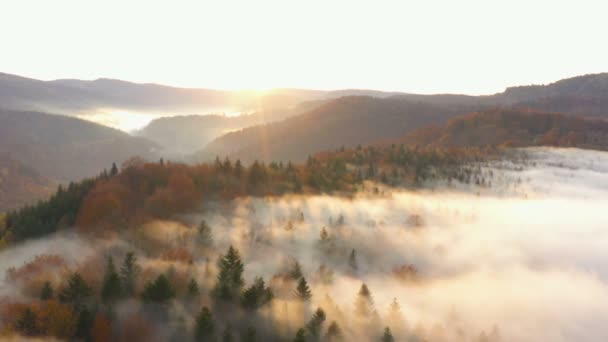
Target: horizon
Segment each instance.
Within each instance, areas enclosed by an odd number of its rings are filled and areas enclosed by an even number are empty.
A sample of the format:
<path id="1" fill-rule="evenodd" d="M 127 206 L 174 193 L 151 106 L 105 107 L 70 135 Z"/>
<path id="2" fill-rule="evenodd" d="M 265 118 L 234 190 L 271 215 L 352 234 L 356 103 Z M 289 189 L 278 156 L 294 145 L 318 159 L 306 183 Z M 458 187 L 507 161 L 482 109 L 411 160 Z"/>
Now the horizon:
<path id="1" fill-rule="evenodd" d="M 477 94 L 461 93 L 438 92 L 434 93 L 425 93 L 414 91 L 407 92 L 396 90 L 386 90 L 371 88 L 333 88 L 329 89 L 315 88 L 274 87 L 265 89 L 243 88 L 219 88 L 189 87 L 166 83 L 148 82 L 142 82 L 125 79 L 105 77 L 87 78 L 69 78 L 63 77 L 57 78 L 45 79 L 27 76 L 4 71 L 0 71 L 0 74 L 4 74 L 33 80 L 46 82 L 65 81 L 77 81 L 92 82 L 105 80 L 122 82 L 139 85 L 152 85 L 179 89 L 202 90 L 216 91 L 239 92 L 270 93 L 274 91 L 288 90 L 299 91 L 315 91 L 326 92 L 352 90 L 370 91 L 374 91 L 386 93 L 395 93 L 415 95 L 448 95 L 479 96 L 489 96 L 505 92 L 510 88 L 534 86 L 546 86 L 564 80 L 579 77 L 599 75 L 608 73 L 608 71 L 600 71 L 592 73 L 572 75 L 562 78 L 549 81 L 545 83 L 514 84 L 508 85 L 502 90 L 492 93 Z M 190 114 L 193 115 L 207 115 L 205 114 Z"/>
<path id="2" fill-rule="evenodd" d="M 4 48 L 0 70 L 41 80 L 109 78 L 182 87 L 230 90 L 241 89 L 263 90 L 281 88 L 332 90 L 339 89 L 365 89 L 422 94 L 457 94 L 484 95 L 497 93 L 512 85 L 545 84 L 559 79 L 604 71 L 608 48 L 598 42 L 603 40 L 602 14 L 606 12 L 606 3 L 590 0 L 575 4 L 553 1 L 493 3 L 477 0 L 458 2 L 434 1 L 422 4 L 351 2 L 288 4 L 278 1 L 201 4 L 197 2 L 181 2 L 177 5 L 111 1 L 91 4 L 64 0 L 47 3 L 21 1 L 7 6 L 0 30 Z M 40 56 L 44 56 L 46 63 L 39 63 Z M 142 8 L 146 10 L 146 16 L 140 16 Z"/>

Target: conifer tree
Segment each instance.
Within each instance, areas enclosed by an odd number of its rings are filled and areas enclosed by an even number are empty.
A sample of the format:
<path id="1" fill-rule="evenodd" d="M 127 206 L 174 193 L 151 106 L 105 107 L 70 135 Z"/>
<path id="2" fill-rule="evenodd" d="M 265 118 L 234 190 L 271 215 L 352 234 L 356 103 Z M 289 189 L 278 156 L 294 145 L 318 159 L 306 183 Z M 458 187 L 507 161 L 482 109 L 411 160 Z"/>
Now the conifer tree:
<path id="1" fill-rule="evenodd" d="M 198 285 L 195 279 L 193 277 L 188 284 L 188 286 L 187 295 L 190 297 L 196 297 L 196 296 L 200 295 L 200 290 Z"/>
<path id="2" fill-rule="evenodd" d="M 343 337 L 342 331 L 338 325 L 335 321 L 332 321 L 332 322 L 329 326 L 325 335 L 325 340 L 329 342 L 333 342 L 342 341 Z"/>
<path id="3" fill-rule="evenodd" d="M 135 285 L 136 279 L 140 272 L 140 267 L 137 263 L 137 258 L 133 252 L 128 252 L 125 257 L 121 266 L 120 272 L 120 276 L 122 283 L 122 288 L 126 296 L 133 296 L 135 293 Z"/>
<path id="4" fill-rule="evenodd" d="M 404 322 L 403 315 L 402 315 L 400 306 L 395 297 L 389 306 L 389 308 L 387 318 L 389 325 L 395 327 L 399 327 L 403 326 Z M 399 333 L 399 330 L 397 330 L 397 333 Z"/>
<path id="5" fill-rule="evenodd" d="M 234 300 L 239 298 L 244 284 L 243 273 L 244 267 L 238 252 L 234 247 L 230 246 L 226 254 L 220 257 L 218 265 L 219 267 L 219 272 L 217 282 L 212 292 L 215 297 L 224 300 Z"/>
<path id="6" fill-rule="evenodd" d="M 355 304 L 355 313 L 358 317 L 363 318 L 370 318 L 374 311 L 374 305 L 372 296 L 366 284 L 362 284 L 357 296 Z"/>
<path id="7" fill-rule="evenodd" d="M 318 308 L 313 315 L 313 316 L 306 326 L 306 330 L 311 337 L 313 341 L 317 341 L 320 339 L 321 329 L 322 325 L 326 318 L 325 312 L 320 308 Z"/>
<path id="8" fill-rule="evenodd" d="M 352 249 L 350 254 L 349 256 L 349 260 L 348 262 L 351 269 L 352 270 L 355 272 L 358 270 L 358 265 L 356 253 L 355 249 Z"/>
<path id="9" fill-rule="evenodd" d="M 196 320 L 195 329 L 194 333 L 195 341 L 200 342 L 215 341 L 215 325 L 212 314 L 207 307 L 203 307 L 198 315 Z"/>
<path id="10" fill-rule="evenodd" d="M 211 228 L 207 223 L 205 220 L 202 220 L 198 228 L 198 238 L 201 243 L 206 246 L 211 246 L 213 243 L 213 237 Z"/>
<path id="11" fill-rule="evenodd" d="M 393 337 L 389 327 L 386 327 L 382 336 L 381 341 L 384 342 L 394 342 L 394 337 Z"/>
<path id="12" fill-rule="evenodd" d="M 70 277 L 66 285 L 59 294 L 59 298 L 61 302 L 67 303 L 72 305 L 76 311 L 80 311 L 83 307 L 86 300 L 92 296 L 93 292 L 92 288 L 88 285 L 78 272 L 74 272 Z"/>
<path id="13" fill-rule="evenodd" d="M 118 169 L 116 165 L 116 163 L 112 163 L 111 171 L 110 172 L 110 176 L 114 176 L 118 174 Z"/>
<path id="14" fill-rule="evenodd" d="M 303 274 L 301 268 L 301 266 L 297 260 L 293 263 L 293 266 L 289 273 L 289 277 L 294 280 L 298 280 L 298 279 L 302 278 Z"/>
<path id="15" fill-rule="evenodd" d="M 299 281 L 297 286 L 295 295 L 297 299 L 301 300 L 302 301 L 309 301 L 312 296 L 311 290 L 310 289 L 304 277 L 301 277 Z"/>
<path id="16" fill-rule="evenodd" d="M 271 301 L 273 297 L 272 290 L 268 287 L 266 287 L 264 281 L 261 277 L 257 277 L 252 285 L 247 289 L 243 292 L 242 301 L 243 307 L 249 310 L 254 310 L 265 305 Z"/>
<path id="17" fill-rule="evenodd" d="M 162 304 L 166 303 L 175 297 L 175 291 L 168 279 L 165 275 L 161 274 L 153 281 L 146 284 L 143 291 L 142 295 L 142 299 L 147 302 L 156 302 Z"/>
<path id="18" fill-rule="evenodd" d="M 104 277 L 102 285 L 101 294 L 102 301 L 106 304 L 110 305 L 115 301 L 121 296 L 121 285 L 120 278 L 115 268 L 111 255 L 108 259 Z"/>

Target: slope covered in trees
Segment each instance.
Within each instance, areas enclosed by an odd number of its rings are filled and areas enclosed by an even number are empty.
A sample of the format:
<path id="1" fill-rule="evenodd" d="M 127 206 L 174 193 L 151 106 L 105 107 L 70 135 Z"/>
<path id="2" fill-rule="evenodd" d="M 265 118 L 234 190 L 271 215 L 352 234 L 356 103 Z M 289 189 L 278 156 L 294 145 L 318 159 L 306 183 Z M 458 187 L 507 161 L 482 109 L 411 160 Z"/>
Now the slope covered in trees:
<path id="1" fill-rule="evenodd" d="M 364 145 L 382 139 L 395 138 L 410 130 L 442 122 L 455 115 L 465 113 L 472 108 L 465 106 L 439 106 L 410 101 L 400 98 L 344 97 L 327 103 L 312 111 L 275 123 L 247 128 L 237 132 L 229 133 L 213 141 L 196 156 L 200 159 L 212 159 L 217 155 L 240 159 L 245 161 L 262 160 L 303 161 L 309 155 L 319 151 L 336 149 L 342 147 L 354 147 L 360 144 Z"/>
<path id="2" fill-rule="evenodd" d="M 394 142 L 400 143 L 447 147 L 458 147 L 509 146 L 514 147 L 541 146 L 577 147 L 603 150 L 608 148 L 608 121 L 601 119 L 588 119 L 561 114 L 507 109 L 500 109 L 474 113 L 453 119 L 444 125 L 439 125 L 422 129 L 412 132 Z"/>
<path id="3" fill-rule="evenodd" d="M 41 175 L 36 171 L 30 168 L 6 154 L 0 153 L 0 213 L 21 207 L 28 203 L 32 203 L 49 195 L 54 191 L 56 187 L 53 181 Z"/>
<path id="4" fill-rule="evenodd" d="M 0 109 L 0 153 L 9 153 L 14 159 L 35 170 L 45 177 L 61 182 L 76 180 L 95 175 L 114 162 L 121 163 L 125 160 L 135 155 L 143 157 L 155 157 L 156 145 L 146 139 L 133 137 L 123 132 L 79 119 L 64 116 L 33 112 L 25 112 Z"/>

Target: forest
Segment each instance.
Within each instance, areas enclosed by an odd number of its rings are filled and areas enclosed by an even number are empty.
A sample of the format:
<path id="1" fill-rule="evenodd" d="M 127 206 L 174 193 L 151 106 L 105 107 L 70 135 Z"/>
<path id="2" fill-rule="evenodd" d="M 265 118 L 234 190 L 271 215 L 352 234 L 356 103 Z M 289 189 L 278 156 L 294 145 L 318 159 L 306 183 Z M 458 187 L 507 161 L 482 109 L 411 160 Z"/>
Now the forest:
<path id="1" fill-rule="evenodd" d="M 351 200 L 363 193 L 383 197 L 388 187 L 416 190 L 434 182 L 488 185 L 478 164 L 496 158 L 501 152 L 495 149 L 459 149 L 427 148 L 392 145 L 340 149 L 310 156 L 305 164 L 253 162 L 249 165 L 227 159 L 190 166 L 167 161 L 149 162 L 139 158 L 128 160 L 119 168 L 115 163 L 96 177 L 61 187 L 47 200 L 7 213 L 0 225 L 2 234 L 1 247 L 6 250 L 50 236 L 68 236 L 95 242 L 95 250 L 75 264 L 59 253 L 41 253 L 20 265 L 6 268 L 6 282 L 20 294 L 16 297 L 3 297 L 0 306 L 4 334 L 90 341 L 128 340 L 263 341 L 349 341 L 356 334 L 378 341 L 418 340 L 415 333 L 402 330 L 400 303 L 395 299 L 386 313 L 374 305 L 373 290 L 362 281 L 353 295 L 355 314 L 343 312 L 321 288 L 333 282 L 335 271 L 355 278 L 364 269 L 357 251 L 341 242 L 347 224 L 342 214 L 330 217 L 308 249 L 323 261 L 316 270 L 305 269 L 296 257 L 286 255 L 271 275 L 266 271 L 245 280 L 244 274 L 251 265 L 243 258 L 242 236 L 234 237 L 235 245 L 230 242 L 231 226 L 219 230 L 204 219 L 192 219 L 191 213 L 232 215 L 235 203 L 249 199 L 267 200 L 328 195 Z M 246 238 L 268 247 L 285 239 L 292 239 L 308 222 L 303 210 L 296 210 L 282 219 L 276 233 L 261 233 Z M 414 265 L 406 263 L 393 268 L 393 275 L 405 282 L 415 282 L 418 271 Z M 423 226 L 423 219 L 414 215 L 407 220 L 411 227 Z M 334 271 L 330 264 L 341 265 L 340 258 L 345 264 Z"/>

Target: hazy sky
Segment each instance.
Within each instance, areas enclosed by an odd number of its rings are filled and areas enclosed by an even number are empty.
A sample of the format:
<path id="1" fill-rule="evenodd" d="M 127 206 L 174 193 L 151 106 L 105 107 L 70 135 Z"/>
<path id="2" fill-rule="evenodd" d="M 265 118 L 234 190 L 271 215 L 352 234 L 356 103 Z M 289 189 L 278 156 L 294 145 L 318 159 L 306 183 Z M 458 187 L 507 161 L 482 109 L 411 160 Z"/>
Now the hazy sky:
<path id="1" fill-rule="evenodd" d="M 499 92 L 509 85 L 550 82 L 575 75 L 608 71 L 607 20 L 608 5 L 605 1 L 513 0 L 379 1 L 213 1 L 32 1 L 28 0 L 8 1 L 0 0 L 0 71 L 42 79 L 111 77 L 140 82 L 154 82 L 180 86 L 237 89 L 244 88 L 296 87 L 325 89 L 346 88 L 369 88 L 424 93 L 450 92 L 478 94 Z"/>

